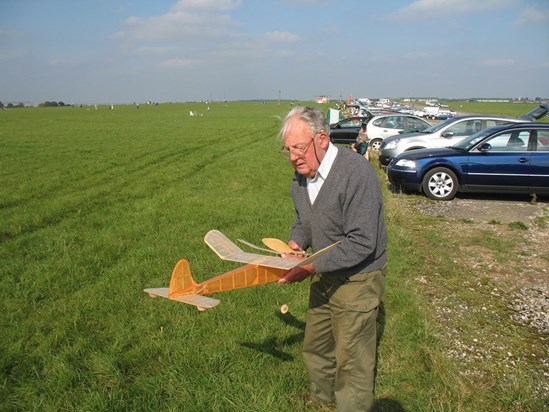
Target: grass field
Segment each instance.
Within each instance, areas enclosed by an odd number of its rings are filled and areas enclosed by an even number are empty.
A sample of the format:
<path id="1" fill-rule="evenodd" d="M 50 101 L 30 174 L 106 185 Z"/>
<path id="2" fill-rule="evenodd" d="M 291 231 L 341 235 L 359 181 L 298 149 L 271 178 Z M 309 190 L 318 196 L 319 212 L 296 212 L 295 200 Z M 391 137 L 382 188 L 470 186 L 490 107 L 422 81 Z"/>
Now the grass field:
<path id="1" fill-rule="evenodd" d="M 276 284 L 218 294 L 221 304 L 210 311 L 198 312 L 194 307 L 162 299 L 152 299 L 142 292 L 143 288 L 167 286 L 173 265 L 180 258 L 188 258 L 197 281 L 239 266 L 221 261 L 201 240 L 209 229 L 219 229 L 232 239 L 241 238 L 259 244 L 262 237 L 286 238 L 294 215 L 288 188 L 293 170 L 278 154 L 281 145 L 276 135 L 290 103 L 229 102 L 207 105 L 198 103 L 114 107 L 17 109 L 0 112 L 0 348 L 0 411 L 306 411 L 303 397 L 308 393 L 308 379 L 300 352 L 308 294 L 307 283 L 282 287 Z M 426 299 L 410 280 L 409 274 L 424 270 L 424 259 L 443 235 L 421 230 L 425 222 L 404 215 L 395 196 L 386 193 L 386 209 L 390 240 L 390 270 L 380 327 L 379 363 L 377 393 L 383 411 L 535 411 L 549 404 L 533 389 L 543 371 L 533 375 L 531 365 L 519 365 L 506 378 L 493 371 L 481 378 L 461 373 L 462 364 L 447 357 L 437 332 L 437 325 L 422 302 Z M 518 346 L 524 334 L 535 352 L 541 344 L 527 331 L 513 331 Z M 442 262 L 433 271 L 459 271 L 459 265 Z M 289 304 L 290 314 L 279 315 L 280 305 Z M 191 109 L 203 116 L 189 117 Z"/>

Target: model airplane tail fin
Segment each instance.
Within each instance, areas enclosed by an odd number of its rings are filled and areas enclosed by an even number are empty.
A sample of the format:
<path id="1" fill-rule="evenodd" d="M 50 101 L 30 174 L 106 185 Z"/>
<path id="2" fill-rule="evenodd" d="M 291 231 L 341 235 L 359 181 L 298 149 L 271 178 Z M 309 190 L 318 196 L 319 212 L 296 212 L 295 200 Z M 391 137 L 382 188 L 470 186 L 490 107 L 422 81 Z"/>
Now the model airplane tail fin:
<path id="1" fill-rule="evenodd" d="M 192 276 L 189 264 L 186 259 L 180 259 L 177 263 L 172 272 L 168 293 L 168 297 L 172 298 L 177 295 L 190 290 L 194 289 L 197 285 Z"/>

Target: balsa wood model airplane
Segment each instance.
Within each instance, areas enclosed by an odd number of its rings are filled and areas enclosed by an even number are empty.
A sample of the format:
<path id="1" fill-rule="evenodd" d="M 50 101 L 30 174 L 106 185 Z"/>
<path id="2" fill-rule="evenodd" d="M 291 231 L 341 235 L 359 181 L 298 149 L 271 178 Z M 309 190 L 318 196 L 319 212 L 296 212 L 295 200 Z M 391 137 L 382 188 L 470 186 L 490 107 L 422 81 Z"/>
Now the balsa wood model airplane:
<path id="1" fill-rule="evenodd" d="M 206 244 L 222 259 L 247 264 L 241 267 L 214 277 L 198 284 L 193 279 L 188 261 L 184 259 L 179 260 L 173 270 L 170 282 L 169 288 L 152 288 L 143 290 L 154 298 L 158 296 L 178 301 L 196 306 L 200 310 L 205 310 L 216 306 L 221 301 L 202 295 L 265 284 L 275 282 L 287 274 L 293 267 L 310 263 L 329 250 L 336 246 L 339 242 L 333 244 L 304 259 L 283 258 L 276 256 L 270 256 L 245 252 L 218 230 L 210 230 L 204 238 Z M 260 249 L 280 254 L 288 251 Z M 243 242 L 253 247 L 258 248 L 254 245 Z"/>

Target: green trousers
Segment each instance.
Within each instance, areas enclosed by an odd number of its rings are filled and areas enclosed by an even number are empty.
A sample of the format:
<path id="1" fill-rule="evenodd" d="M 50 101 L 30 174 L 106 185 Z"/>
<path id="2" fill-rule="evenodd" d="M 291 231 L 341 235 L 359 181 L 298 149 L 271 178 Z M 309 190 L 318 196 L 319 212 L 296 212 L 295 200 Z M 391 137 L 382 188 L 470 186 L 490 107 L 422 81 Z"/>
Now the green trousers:
<path id="1" fill-rule="evenodd" d="M 311 396 L 314 401 L 331 403 L 335 402 L 339 412 L 373 411 L 375 407 L 374 396 L 374 384 L 376 360 L 376 342 L 377 336 L 376 321 L 385 285 L 386 268 L 372 272 L 356 274 L 350 277 L 314 275 L 311 283 L 303 350 L 305 361 L 311 382 Z"/>

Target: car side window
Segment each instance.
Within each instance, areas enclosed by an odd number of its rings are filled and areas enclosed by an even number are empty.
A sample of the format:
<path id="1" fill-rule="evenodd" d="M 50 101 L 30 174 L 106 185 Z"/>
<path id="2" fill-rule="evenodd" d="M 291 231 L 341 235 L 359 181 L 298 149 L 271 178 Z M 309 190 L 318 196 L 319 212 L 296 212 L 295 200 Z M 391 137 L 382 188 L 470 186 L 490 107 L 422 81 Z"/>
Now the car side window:
<path id="1" fill-rule="evenodd" d="M 386 120 L 384 127 L 389 128 L 396 128 L 396 117 L 394 116 L 389 116 L 391 117 L 387 117 Z"/>
<path id="2" fill-rule="evenodd" d="M 537 151 L 549 152 L 549 131 L 539 130 L 537 132 Z"/>
<path id="3" fill-rule="evenodd" d="M 351 119 L 345 122 L 342 122 L 341 125 L 342 128 L 347 128 L 360 127 L 361 124 L 360 119 L 356 118 L 352 119 Z"/>
<path id="4" fill-rule="evenodd" d="M 422 123 L 418 120 L 414 118 L 408 118 L 407 120 L 408 124 L 408 128 L 413 129 L 418 129 L 420 130 L 425 128 L 424 124 Z"/>
<path id="5" fill-rule="evenodd" d="M 469 120 L 463 121 L 453 125 L 446 130 L 449 131 L 454 132 L 454 136 L 468 136 L 472 134 L 481 129 L 481 120 L 477 119 L 472 119 L 474 120 Z"/>
<path id="6" fill-rule="evenodd" d="M 491 151 L 526 151 L 528 147 L 529 131 L 512 131 L 497 135 L 487 141 L 491 147 Z"/>
<path id="7" fill-rule="evenodd" d="M 520 132 L 514 132 L 512 133 L 507 145 L 508 149 L 514 151 L 526 151 L 528 147 L 528 142 L 530 133 L 527 131 L 522 131 Z"/>
<path id="8" fill-rule="evenodd" d="M 494 136 L 485 143 L 489 143 L 491 147 L 490 151 L 507 151 L 507 144 L 509 141 L 511 137 L 511 133 L 509 131 L 508 133 L 504 133 Z"/>
<path id="9" fill-rule="evenodd" d="M 383 123 L 385 122 L 386 118 L 382 118 L 374 120 L 372 124 L 375 126 L 379 127 L 383 127 Z"/>

